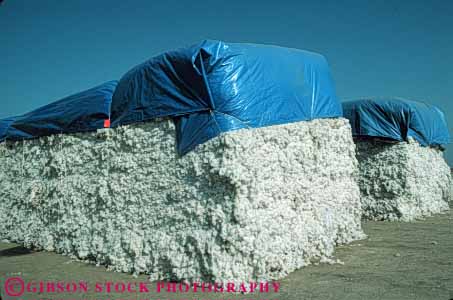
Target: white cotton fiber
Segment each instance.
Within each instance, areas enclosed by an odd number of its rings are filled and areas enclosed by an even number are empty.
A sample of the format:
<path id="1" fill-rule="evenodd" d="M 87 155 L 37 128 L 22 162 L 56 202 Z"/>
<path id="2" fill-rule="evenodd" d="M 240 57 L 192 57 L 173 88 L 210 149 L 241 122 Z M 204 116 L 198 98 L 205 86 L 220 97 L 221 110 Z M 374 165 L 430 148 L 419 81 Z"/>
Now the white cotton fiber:
<path id="1" fill-rule="evenodd" d="M 347 243 L 364 237 L 360 223 L 361 211 L 357 178 L 358 171 L 349 124 L 342 118 L 317 120 L 262 128 L 232 131 L 210 140 L 182 157 L 178 156 L 175 145 L 175 127 L 171 120 L 162 120 L 84 134 L 52 136 L 34 140 L 0 145 L 0 238 L 106 265 L 117 271 L 151 274 L 151 279 L 241 281 L 278 279 L 298 268 L 331 256 L 336 244 Z"/>
<path id="2" fill-rule="evenodd" d="M 429 147 L 422 147 L 412 138 L 408 142 L 390 143 L 368 140 L 356 140 L 360 174 L 359 181 L 363 209 L 365 218 L 375 220 L 395 220 L 410 221 L 448 210 L 448 203 L 450 196 L 451 176 L 449 167 L 445 161 L 441 150 Z"/>

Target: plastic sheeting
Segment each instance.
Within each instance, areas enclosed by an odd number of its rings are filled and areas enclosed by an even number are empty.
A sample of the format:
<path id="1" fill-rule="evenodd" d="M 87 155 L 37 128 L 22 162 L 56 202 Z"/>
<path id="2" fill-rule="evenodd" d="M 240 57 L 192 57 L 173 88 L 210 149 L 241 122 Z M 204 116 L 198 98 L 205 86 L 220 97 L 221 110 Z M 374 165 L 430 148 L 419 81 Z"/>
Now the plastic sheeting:
<path id="1" fill-rule="evenodd" d="M 173 117 L 177 126 L 178 152 L 182 155 L 200 144 L 226 131 L 244 128 L 253 128 L 319 118 L 340 117 L 342 113 L 341 105 L 337 99 L 332 78 L 326 61 L 322 55 L 306 51 L 267 45 L 228 43 L 217 41 L 204 41 L 199 44 L 159 55 L 132 69 L 120 81 L 112 99 L 112 127 L 162 117 Z"/>
<path id="2" fill-rule="evenodd" d="M 110 81 L 83 92 L 75 94 L 47 105 L 21 116 L 0 120 L 0 142 L 6 140 L 20 140 L 61 133 L 69 133 L 89 131 L 98 129 L 104 127 L 104 121 L 109 119 L 110 115 L 110 106 L 113 93 L 118 81 Z"/>
<path id="3" fill-rule="evenodd" d="M 4 140 L 6 140 L 5 139 L 7 135 L 7 131 L 9 127 L 14 120 L 16 118 L 12 117 L 9 117 L 11 118 L 1 119 L 0 122 L 0 142 Z"/>
<path id="4" fill-rule="evenodd" d="M 399 141 L 407 141 L 407 137 L 412 137 L 423 146 L 441 146 L 450 142 L 450 137 L 446 121 L 443 113 L 439 108 L 425 103 L 407 100 L 399 98 L 375 98 L 371 99 L 363 99 L 355 101 L 344 102 L 343 105 L 344 116 L 350 120 L 353 136 L 381 137 Z"/>

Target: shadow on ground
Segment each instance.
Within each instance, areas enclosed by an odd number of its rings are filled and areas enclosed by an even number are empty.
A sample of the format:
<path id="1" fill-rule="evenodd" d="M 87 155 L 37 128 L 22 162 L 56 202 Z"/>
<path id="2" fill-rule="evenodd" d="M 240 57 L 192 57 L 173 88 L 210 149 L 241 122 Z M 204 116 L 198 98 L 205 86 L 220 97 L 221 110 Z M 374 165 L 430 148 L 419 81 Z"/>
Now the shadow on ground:
<path id="1" fill-rule="evenodd" d="M 17 247 L 8 248 L 1 250 L 0 251 L 0 257 L 5 257 L 18 256 L 32 253 L 32 251 L 28 249 L 21 246 L 15 246 Z"/>

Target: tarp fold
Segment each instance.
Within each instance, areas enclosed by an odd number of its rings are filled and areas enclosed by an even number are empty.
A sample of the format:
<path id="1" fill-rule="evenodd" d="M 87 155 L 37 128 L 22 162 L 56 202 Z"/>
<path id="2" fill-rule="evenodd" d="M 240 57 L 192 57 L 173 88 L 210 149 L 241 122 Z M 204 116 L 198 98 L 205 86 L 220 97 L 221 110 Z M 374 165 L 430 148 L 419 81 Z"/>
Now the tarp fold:
<path id="1" fill-rule="evenodd" d="M 408 137 L 411 137 L 418 141 L 422 146 L 440 146 L 450 143 L 450 137 L 444 113 L 440 109 L 435 106 L 420 102 L 398 98 L 377 98 L 361 99 L 353 101 L 343 102 L 343 108 L 344 116 L 350 121 L 353 135 L 365 137 L 380 137 L 398 141 L 407 141 Z"/>
<path id="2" fill-rule="evenodd" d="M 230 43 L 208 40 L 190 47 L 167 52 L 138 65 L 123 76 L 118 85 L 112 99 L 112 127 L 149 120 L 159 117 L 174 117 L 177 126 L 178 146 L 179 153 L 183 154 L 191 150 L 196 146 L 224 132 L 244 128 L 253 128 L 299 121 L 342 116 L 341 105 L 336 97 L 333 81 L 326 61 L 322 55 L 306 51 L 267 45 Z"/>

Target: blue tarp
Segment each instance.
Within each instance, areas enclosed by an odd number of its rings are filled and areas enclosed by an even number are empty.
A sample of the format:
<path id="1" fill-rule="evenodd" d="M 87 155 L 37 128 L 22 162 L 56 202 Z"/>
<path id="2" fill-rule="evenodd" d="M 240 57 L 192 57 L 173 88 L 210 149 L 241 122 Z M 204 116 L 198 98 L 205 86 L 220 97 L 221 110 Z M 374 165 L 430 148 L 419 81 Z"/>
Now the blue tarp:
<path id="1" fill-rule="evenodd" d="M 353 135 L 367 137 L 380 137 L 398 141 L 407 141 L 407 137 L 412 137 L 424 146 L 440 146 L 450 143 L 450 138 L 446 121 L 443 113 L 439 108 L 425 103 L 407 100 L 399 98 L 375 98 L 371 99 L 363 99 L 355 101 L 344 102 L 343 105 L 344 116 L 350 121 Z"/>
<path id="2" fill-rule="evenodd" d="M 20 140 L 61 133 L 69 133 L 89 131 L 98 129 L 104 127 L 104 120 L 109 119 L 110 113 L 110 107 L 112 95 L 117 84 L 117 81 L 110 81 L 96 87 L 80 93 L 75 94 L 47 105 L 21 116 L 0 120 L 0 142 L 6 140 Z"/>
<path id="3" fill-rule="evenodd" d="M 341 105 L 337 99 L 332 78 L 326 61 L 322 55 L 306 51 L 267 45 L 228 43 L 217 41 L 204 41 L 199 44 L 159 55 L 132 69 L 121 79 L 114 94 L 111 109 L 112 127 L 162 117 L 174 117 L 177 129 L 178 151 L 183 154 L 223 132 L 243 128 L 253 128 L 319 118 L 338 117 L 342 115 Z"/>
<path id="4" fill-rule="evenodd" d="M 16 118 L 12 117 L 9 117 L 11 118 L 1 119 L 0 122 L 0 142 L 4 141 L 7 135 L 7 131 L 9 127 L 14 120 Z"/>

